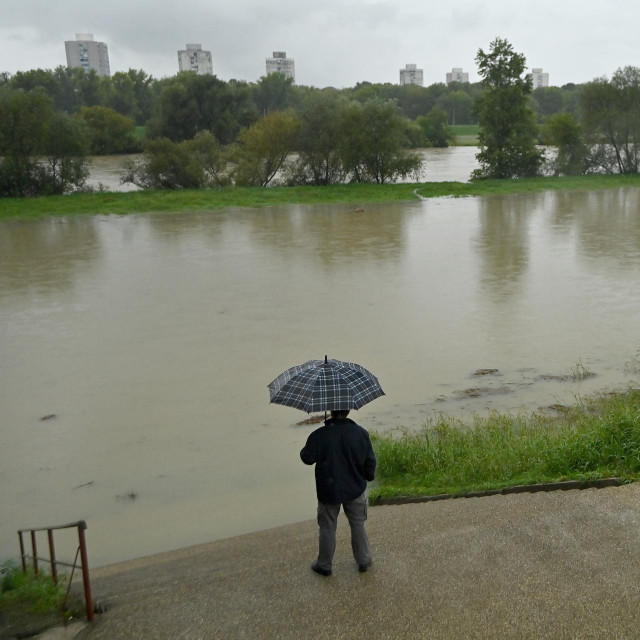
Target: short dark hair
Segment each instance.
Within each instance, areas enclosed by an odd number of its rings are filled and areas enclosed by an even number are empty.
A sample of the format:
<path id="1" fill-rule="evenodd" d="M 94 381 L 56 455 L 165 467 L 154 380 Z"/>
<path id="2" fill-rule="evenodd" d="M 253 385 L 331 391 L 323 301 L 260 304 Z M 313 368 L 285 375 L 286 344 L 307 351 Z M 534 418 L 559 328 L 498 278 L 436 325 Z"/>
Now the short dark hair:
<path id="1" fill-rule="evenodd" d="M 334 418 L 345 418 L 349 415 L 349 410 L 331 410 L 331 417 Z"/>

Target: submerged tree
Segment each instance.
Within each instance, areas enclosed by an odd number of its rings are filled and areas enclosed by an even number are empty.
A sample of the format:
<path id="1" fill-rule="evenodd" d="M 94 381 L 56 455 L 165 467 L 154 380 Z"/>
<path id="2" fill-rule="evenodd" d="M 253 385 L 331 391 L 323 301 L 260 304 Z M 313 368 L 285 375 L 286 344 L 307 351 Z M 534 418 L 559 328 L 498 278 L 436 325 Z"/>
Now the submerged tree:
<path id="1" fill-rule="evenodd" d="M 637 173 L 640 167 L 640 68 L 628 66 L 617 71 L 609 82 L 604 77 L 590 83 L 583 88 L 580 97 L 580 104 L 586 141 L 590 148 L 593 163 L 605 172 L 626 174 Z"/>
<path id="2" fill-rule="evenodd" d="M 481 48 L 475 58 L 485 91 L 477 100 L 476 109 L 481 127 L 479 138 L 480 151 L 476 157 L 481 167 L 472 173 L 472 178 L 513 178 L 537 175 L 543 159 L 543 153 L 536 148 L 536 126 L 533 112 L 529 106 L 528 98 L 532 90 L 531 78 L 523 75 L 527 63 L 524 56 L 515 52 L 507 40 L 496 38 L 491 44 L 487 54 Z"/>
<path id="3" fill-rule="evenodd" d="M 551 116 L 547 121 L 544 128 L 546 142 L 557 147 L 556 157 L 549 161 L 549 167 L 554 175 L 579 175 L 587 173 L 590 167 L 589 152 L 583 138 L 582 129 L 570 113 L 562 113 Z"/>

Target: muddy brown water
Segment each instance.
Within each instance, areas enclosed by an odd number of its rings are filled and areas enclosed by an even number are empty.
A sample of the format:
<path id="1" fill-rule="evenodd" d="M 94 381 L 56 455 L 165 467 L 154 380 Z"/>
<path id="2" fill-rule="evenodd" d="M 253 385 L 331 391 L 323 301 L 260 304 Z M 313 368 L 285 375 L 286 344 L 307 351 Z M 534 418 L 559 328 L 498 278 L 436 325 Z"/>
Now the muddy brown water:
<path id="1" fill-rule="evenodd" d="M 440 411 L 466 416 L 496 408 L 516 411 L 571 402 L 575 395 L 625 385 L 640 378 L 640 366 L 632 360 L 640 348 L 640 208 L 637 189 L 435 200 L 377 206 L 293 206 L 196 213 L 69 218 L 0 223 L 0 559 L 17 555 L 17 528 L 87 519 L 90 560 L 94 566 L 314 517 L 314 473 L 299 461 L 298 453 L 313 425 L 295 426 L 307 414 L 268 404 L 267 384 L 287 366 L 325 356 L 357 361 L 377 373 L 387 394 L 353 415 L 366 428 L 417 427 Z M 571 374 L 586 368 L 598 375 L 584 379 Z"/>

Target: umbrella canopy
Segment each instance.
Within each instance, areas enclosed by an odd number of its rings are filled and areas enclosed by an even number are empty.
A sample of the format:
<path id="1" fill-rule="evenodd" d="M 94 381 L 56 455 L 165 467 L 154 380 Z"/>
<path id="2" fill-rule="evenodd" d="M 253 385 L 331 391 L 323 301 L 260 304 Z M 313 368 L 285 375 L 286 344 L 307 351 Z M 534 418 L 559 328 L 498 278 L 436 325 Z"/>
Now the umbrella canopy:
<path id="1" fill-rule="evenodd" d="M 368 403 L 384 394 L 377 378 L 365 368 L 355 363 L 329 359 L 325 356 L 325 360 L 312 360 L 286 370 L 268 385 L 270 393 L 270 402 L 296 408 L 307 412 L 358 409 Z"/>

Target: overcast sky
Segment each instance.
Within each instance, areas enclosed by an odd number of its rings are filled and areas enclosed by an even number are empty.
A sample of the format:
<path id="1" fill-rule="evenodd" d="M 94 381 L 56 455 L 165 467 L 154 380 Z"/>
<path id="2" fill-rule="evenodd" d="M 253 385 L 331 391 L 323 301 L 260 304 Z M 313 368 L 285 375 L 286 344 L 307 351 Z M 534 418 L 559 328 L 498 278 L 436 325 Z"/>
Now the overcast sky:
<path id="1" fill-rule="evenodd" d="M 549 75 L 550 84 L 581 83 L 603 75 L 610 76 L 619 67 L 629 65 L 640 66 L 640 3 L 635 0 L 590 1 L 586 0 L 460 0 L 450 3 L 443 0 L 192 0 L 185 2 L 173 0 L 106 0 L 100 3 L 89 0 L 0 0 L 0 72 L 53 67 L 66 64 L 64 41 L 75 39 L 75 33 L 89 32 L 108 45 L 111 73 L 139 67 L 156 77 L 171 76 L 178 72 L 177 51 L 189 43 L 199 43 L 213 54 L 214 73 L 223 80 L 236 78 L 253 82 L 265 73 L 265 59 L 275 50 L 284 50 L 295 62 L 297 85 L 348 87 L 359 81 L 399 83 L 399 69 L 412 62 L 424 70 L 424 85 L 445 81 L 445 73 L 458 66 L 469 72 L 472 83 L 478 79 L 474 58 L 479 48 L 486 49 L 496 36 L 510 40 L 516 50 L 526 56 L 528 67 L 542 67 Z"/>

